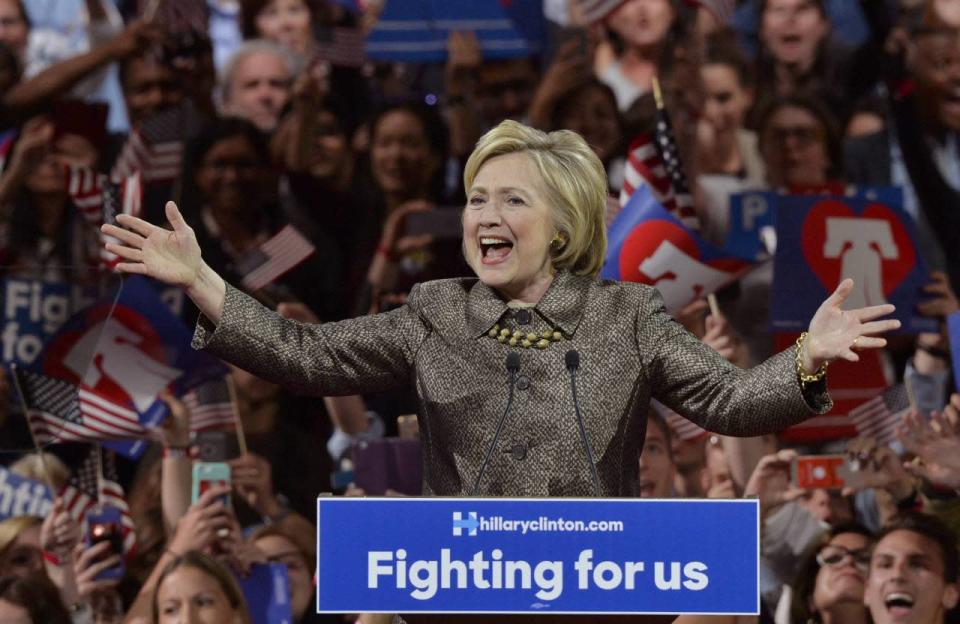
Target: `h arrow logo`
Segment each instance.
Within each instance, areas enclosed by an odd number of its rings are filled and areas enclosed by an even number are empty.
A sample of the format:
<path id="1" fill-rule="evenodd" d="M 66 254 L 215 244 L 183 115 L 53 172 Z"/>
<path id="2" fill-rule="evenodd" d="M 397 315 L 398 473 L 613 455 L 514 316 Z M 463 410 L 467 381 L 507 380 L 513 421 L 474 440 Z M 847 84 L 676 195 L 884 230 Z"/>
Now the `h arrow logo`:
<path id="1" fill-rule="evenodd" d="M 479 523 L 476 512 L 468 512 L 466 520 L 461 512 L 453 512 L 452 517 L 453 521 L 452 526 L 453 536 L 463 536 L 463 529 L 467 529 L 467 535 L 472 536 L 476 536 Z"/>

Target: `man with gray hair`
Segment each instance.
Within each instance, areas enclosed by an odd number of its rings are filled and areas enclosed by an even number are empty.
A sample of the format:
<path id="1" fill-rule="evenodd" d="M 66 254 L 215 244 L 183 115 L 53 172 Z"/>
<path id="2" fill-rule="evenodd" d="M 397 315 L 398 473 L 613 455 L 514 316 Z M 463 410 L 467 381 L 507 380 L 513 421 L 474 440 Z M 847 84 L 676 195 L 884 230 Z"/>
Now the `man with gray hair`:
<path id="1" fill-rule="evenodd" d="M 246 119 L 265 132 L 272 132 L 278 123 L 281 113 L 289 99 L 293 80 L 296 71 L 294 58 L 278 45 L 262 40 L 255 40 L 246 43 L 237 50 L 225 66 L 220 78 L 219 101 L 221 114 Z"/>

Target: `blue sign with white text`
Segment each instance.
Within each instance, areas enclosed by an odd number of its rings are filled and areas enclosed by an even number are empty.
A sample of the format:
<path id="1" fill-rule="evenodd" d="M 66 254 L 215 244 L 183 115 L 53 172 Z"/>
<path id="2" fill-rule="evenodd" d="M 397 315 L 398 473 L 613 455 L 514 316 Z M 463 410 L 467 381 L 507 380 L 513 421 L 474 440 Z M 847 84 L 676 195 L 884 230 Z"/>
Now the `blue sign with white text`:
<path id="1" fill-rule="evenodd" d="M 758 555 L 759 514 L 757 501 L 739 500 L 358 498 L 318 498 L 317 610 L 322 613 L 362 612 L 421 613 L 648 613 L 755 614 L 759 612 Z"/>

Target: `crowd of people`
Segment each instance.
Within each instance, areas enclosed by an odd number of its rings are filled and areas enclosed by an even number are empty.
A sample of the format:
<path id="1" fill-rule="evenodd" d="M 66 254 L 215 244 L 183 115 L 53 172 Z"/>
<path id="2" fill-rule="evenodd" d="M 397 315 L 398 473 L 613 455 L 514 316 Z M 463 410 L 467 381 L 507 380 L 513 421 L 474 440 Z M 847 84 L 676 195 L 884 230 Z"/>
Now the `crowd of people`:
<path id="1" fill-rule="evenodd" d="M 311 0 L 209 0 L 203 2 L 75 0 L 75 22 L 66 30 L 42 0 L 0 0 L 0 273 L 4 277 L 99 288 L 112 281 L 102 262 L 102 240 L 73 187 L 72 170 L 130 175 L 133 139 L 178 145 L 173 165 L 141 159 L 142 218 L 164 226 L 164 202 L 175 198 L 213 270 L 286 317 L 316 323 L 382 312 L 403 305 L 414 283 L 470 275 L 459 241 L 464 165 L 481 134 L 508 118 L 548 131 L 570 128 L 584 137 L 606 168 L 612 199 L 621 194 L 628 146 L 656 120 L 660 90 L 671 118 L 704 238 L 721 243 L 729 227 L 730 195 L 750 190 L 841 193 L 849 185 L 898 186 L 917 229 L 917 251 L 931 272 L 917 313 L 938 321 L 941 332 L 893 335 L 880 357 L 888 383 L 907 382 L 913 403 L 890 445 L 863 437 L 786 443 L 776 436 L 731 438 L 704 431 L 688 435 L 665 410 L 651 410 L 639 464 L 639 497 L 758 498 L 761 511 L 761 622 L 959 622 L 960 396 L 953 387 L 947 319 L 960 305 L 960 4 L 954 0 L 742 0 L 728 17 L 714 1 L 624 0 L 587 19 L 578 1 L 543 1 L 544 37 L 530 56 L 488 58 L 476 33 L 450 32 L 443 65 L 369 59 L 358 46 L 353 60 L 330 52 L 328 33 L 349 31 L 362 36 L 375 28 L 384 3 Z M 386 437 L 417 438 L 413 390 L 317 399 L 295 395 L 236 367 L 230 371 L 245 453 L 227 451 L 232 486 L 210 489 L 191 502 L 191 468 L 197 448 L 189 409 L 177 396 L 163 395 L 171 413 L 139 461 L 117 460 L 137 538 L 136 550 L 123 556 L 84 538 L 84 528 L 59 497 L 46 517 L 16 516 L 0 521 L 0 622 L 249 622 L 239 578 L 256 563 L 277 562 L 287 566 L 294 622 L 377 621 L 377 615 L 321 616 L 314 612 L 315 504 L 317 494 L 368 495 L 349 479 L 356 449 Z M 768 320 L 772 260 L 717 293 L 715 306 L 698 299 L 675 314 L 677 320 L 732 363 L 747 368 L 776 351 Z M 11 473 L 60 488 L 70 482 L 72 468 L 54 448 L 33 451 L 23 408 L 8 374 L 0 386 L 0 461 Z M 844 489 L 799 489 L 792 474 L 797 455 L 845 453 L 859 478 Z M 251 285 L 250 256 L 292 226 L 311 251 L 270 283 Z M 184 299 L 176 311 L 190 328 L 199 313 Z M 103 576 L 123 560 L 123 574 Z M 610 201 L 608 223 L 620 204 Z"/>

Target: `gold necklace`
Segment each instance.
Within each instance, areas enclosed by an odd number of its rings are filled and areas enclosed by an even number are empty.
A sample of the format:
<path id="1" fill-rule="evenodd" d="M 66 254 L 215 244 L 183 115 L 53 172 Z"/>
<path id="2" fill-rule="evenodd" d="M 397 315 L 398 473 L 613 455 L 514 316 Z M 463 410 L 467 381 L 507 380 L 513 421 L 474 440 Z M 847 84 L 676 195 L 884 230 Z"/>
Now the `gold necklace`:
<path id="1" fill-rule="evenodd" d="M 495 339 L 502 344 L 506 344 L 512 347 L 519 346 L 525 348 L 535 348 L 544 349 L 554 342 L 558 342 L 563 339 L 563 334 L 559 331 L 553 329 L 545 330 L 539 334 L 532 332 L 525 332 L 519 329 L 510 330 L 508 327 L 501 328 L 499 324 L 495 324 L 487 333 L 488 336 Z"/>

